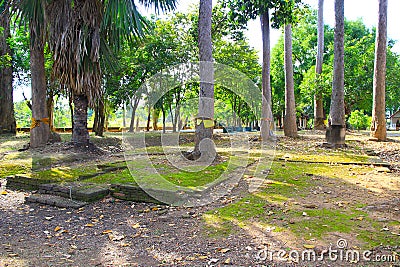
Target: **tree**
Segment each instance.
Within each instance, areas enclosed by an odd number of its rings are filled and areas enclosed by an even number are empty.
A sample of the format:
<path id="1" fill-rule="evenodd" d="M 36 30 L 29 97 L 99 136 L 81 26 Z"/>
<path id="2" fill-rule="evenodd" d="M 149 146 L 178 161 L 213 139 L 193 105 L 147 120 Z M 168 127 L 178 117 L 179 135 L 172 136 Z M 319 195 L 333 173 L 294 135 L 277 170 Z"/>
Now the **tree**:
<path id="1" fill-rule="evenodd" d="M 324 29 L 323 8 L 324 0 L 318 0 L 318 25 L 317 29 L 318 35 L 317 33 L 318 39 L 317 49 L 316 62 L 315 70 L 317 77 L 318 82 L 318 76 L 322 74 L 323 57 L 324 51 Z M 324 130 L 325 128 L 324 120 L 323 99 L 322 92 L 318 91 L 314 94 L 314 129 L 319 130 Z"/>
<path id="2" fill-rule="evenodd" d="M 270 131 L 271 123 L 273 119 L 271 112 L 271 108 L 272 104 L 271 100 L 272 96 L 271 90 L 270 69 L 271 62 L 270 47 L 270 34 L 269 11 L 267 7 L 266 9 L 262 10 L 260 17 L 261 23 L 263 55 L 262 58 L 262 110 L 260 128 L 261 126 L 261 140 L 267 140 L 270 136 Z"/>
<path id="3" fill-rule="evenodd" d="M 386 115 L 385 92 L 386 70 L 386 62 L 387 40 L 387 0 L 379 0 L 378 19 L 378 23 L 376 35 L 375 50 L 374 72 L 373 89 L 373 107 L 371 129 L 371 136 L 375 138 L 379 141 L 386 141 Z"/>
<path id="4" fill-rule="evenodd" d="M 344 89 L 344 0 L 335 0 L 335 19 L 334 52 L 334 63 L 333 74 L 332 91 L 330 111 L 329 126 L 326 133 L 327 143 L 333 147 L 345 145 L 345 134 L 346 130 L 345 121 Z"/>
<path id="5" fill-rule="evenodd" d="M 214 111 L 214 73 L 212 51 L 213 51 L 211 34 L 212 20 L 212 0 L 200 1 L 199 9 L 198 36 L 200 67 L 200 80 L 199 101 L 198 114 L 196 120 L 195 148 L 192 154 L 195 159 L 204 155 L 206 159 L 215 158 L 215 150 L 211 141 L 213 133 Z"/>
<path id="6" fill-rule="evenodd" d="M 296 109 L 295 106 L 294 86 L 293 73 L 292 46 L 292 34 L 291 23 L 287 23 L 284 28 L 285 42 L 285 61 L 284 65 L 285 69 L 285 107 L 284 128 L 284 132 L 285 136 L 292 137 L 297 137 Z"/>
<path id="7" fill-rule="evenodd" d="M 251 0 L 228 0 L 227 5 L 231 11 L 231 20 L 237 24 L 246 25 L 247 21 L 255 18 L 260 15 L 263 47 L 262 74 L 262 93 L 263 97 L 262 101 L 261 124 L 261 138 L 266 141 L 270 136 L 270 129 L 273 118 L 271 110 L 271 80 L 270 76 L 271 68 L 270 43 L 270 16 L 269 11 L 272 10 L 272 14 L 271 19 L 273 28 L 278 28 L 284 24 L 285 20 L 289 20 L 293 19 L 293 11 L 295 6 L 302 2 L 299 0 L 292 0 L 288 1 L 274 0 L 263 1 Z"/>
<path id="8" fill-rule="evenodd" d="M 143 17 L 139 14 L 133 1 L 87 0 L 76 0 L 74 1 L 53 1 L 49 7 L 50 29 L 50 46 L 54 54 L 54 73 L 61 84 L 73 92 L 74 108 L 74 123 L 72 139 L 75 146 L 84 147 L 89 146 L 89 136 L 87 128 L 87 112 L 88 106 L 94 106 L 95 102 L 101 98 L 101 80 L 102 60 L 111 59 L 110 48 L 116 53 L 120 50 L 124 41 L 131 41 L 135 38 L 143 36 L 146 23 Z M 152 5 L 158 10 L 170 10 L 175 8 L 175 0 L 140 0 L 147 7 Z"/>
<path id="9" fill-rule="evenodd" d="M 0 133 L 16 133 L 16 123 L 14 115 L 13 98 L 13 89 L 12 85 L 13 79 L 13 70 L 12 65 L 10 61 L 12 53 L 9 45 L 8 40 L 10 36 L 10 21 L 9 6 L 8 1 L 1 1 L 0 4 L 0 62 Z"/>

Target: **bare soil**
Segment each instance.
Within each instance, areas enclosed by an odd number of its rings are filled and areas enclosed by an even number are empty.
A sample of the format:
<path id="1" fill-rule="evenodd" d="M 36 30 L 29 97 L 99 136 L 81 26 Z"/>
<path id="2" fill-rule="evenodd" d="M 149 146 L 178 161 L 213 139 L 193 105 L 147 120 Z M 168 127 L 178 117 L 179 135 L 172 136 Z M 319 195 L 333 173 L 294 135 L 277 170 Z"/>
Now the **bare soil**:
<path id="1" fill-rule="evenodd" d="M 168 266 L 349 266 L 349 262 L 330 262 L 326 261 L 304 264 L 300 263 L 270 262 L 262 259 L 262 253 L 267 246 L 300 248 L 302 241 L 283 233 L 272 233 L 263 230 L 238 228 L 233 233 L 223 237 L 210 235 L 202 215 L 208 211 L 234 203 L 248 194 L 246 181 L 242 180 L 232 193 L 224 198 L 207 206 L 192 208 L 177 207 L 121 201 L 109 197 L 78 210 L 57 208 L 35 204 L 26 205 L 23 198 L 31 192 L 7 190 L 3 179 L 0 198 L 0 266 Z M 368 141 L 368 136 L 355 133 L 349 137 L 347 151 L 361 151 L 375 154 L 391 164 L 391 173 L 381 173 L 355 174 L 357 186 L 347 186 L 343 183 L 316 176 L 311 178 L 310 194 L 306 197 L 296 199 L 297 203 L 287 203 L 293 205 L 309 206 L 315 204 L 331 209 L 347 206 L 344 202 L 339 203 L 334 199 L 347 198 L 349 203 L 367 199 L 370 204 L 367 208 L 370 215 L 377 220 L 396 220 L 400 223 L 400 196 L 399 159 L 400 143 L 398 137 L 392 138 L 389 142 L 381 143 Z M 278 138 L 277 151 L 286 152 L 313 150 L 323 139 L 322 132 L 310 132 L 298 139 Z M 93 141 L 100 148 L 87 153 L 87 161 L 94 160 L 111 161 L 116 159 L 121 151 L 120 140 L 117 138 L 110 141 L 103 139 Z M 67 143 L 61 145 L 54 144 L 36 152 L 49 154 L 54 153 L 66 153 L 72 149 Z M 353 244 L 358 244 L 352 234 L 333 233 L 321 245 L 326 246 L 340 238 L 344 238 Z M 400 247 L 388 247 L 383 244 L 374 248 L 374 253 L 400 253 Z M 358 263 L 351 266 L 400 266 L 400 258 L 396 263 Z M 274 204 L 265 202 L 270 209 Z M 149 142 L 157 144 L 157 139 Z"/>

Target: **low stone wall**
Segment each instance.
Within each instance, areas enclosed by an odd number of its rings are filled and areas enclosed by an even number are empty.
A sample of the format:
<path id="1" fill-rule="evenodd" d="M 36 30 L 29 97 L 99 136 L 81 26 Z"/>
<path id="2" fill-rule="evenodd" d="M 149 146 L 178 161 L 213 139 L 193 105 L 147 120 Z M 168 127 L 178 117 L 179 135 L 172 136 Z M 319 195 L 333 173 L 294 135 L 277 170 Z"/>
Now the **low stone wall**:
<path id="1" fill-rule="evenodd" d="M 38 192 L 41 194 L 57 195 L 66 198 L 70 198 L 74 200 L 84 201 L 87 202 L 91 202 L 99 200 L 103 198 L 109 194 L 110 190 L 106 187 L 93 184 L 79 184 L 75 183 L 61 184 L 56 184 L 44 184 L 39 186 Z"/>
<path id="2" fill-rule="evenodd" d="M 112 196 L 119 199 L 132 201 L 137 202 L 144 202 L 149 203 L 164 204 L 159 201 L 155 199 L 148 194 L 140 187 L 136 185 L 132 184 L 131 185 L 127 184 L 112 184 L 110 189 L 111 193 Z"/>
<path id="3" fill-rule="evenodd" d="M 7 181 L 7 188 L 18 190 L 18 189 L 29 190 L 38 190 L 40 185 L 49 183 L 53 183 L 55 181 L 51 180 L 37 179 L 20 175 L 16 175 L 14 176 L 10 176 L 6 177 Z"/>
<path id="4" fill-rule="evenodd" d="M 188 192 L 180 191 L 174 191 L 155 189 L 144 189 L 135 184 L 113 184 L 109 187 L 106 185 L 91 184 L 79 182 L 67 183 L 55 183 L 55 181 L 51 180 L 36 179 L 19 175 L 7 177 L 7 188 L 13 189 L 34 190 L 43 195 L 50 195 L 62 197 L 67 199 L 71 199 L 76 201 L 91 202 L 99 200 L 110 194 L 114 197 L 119 199 L 137 202 L 142 202 L 160 204 L 179 204 L 179 200 Z M 157 200 L 154 196 L 157 196 Z M 48 201 L 53 201 L 52 199 Z"/>

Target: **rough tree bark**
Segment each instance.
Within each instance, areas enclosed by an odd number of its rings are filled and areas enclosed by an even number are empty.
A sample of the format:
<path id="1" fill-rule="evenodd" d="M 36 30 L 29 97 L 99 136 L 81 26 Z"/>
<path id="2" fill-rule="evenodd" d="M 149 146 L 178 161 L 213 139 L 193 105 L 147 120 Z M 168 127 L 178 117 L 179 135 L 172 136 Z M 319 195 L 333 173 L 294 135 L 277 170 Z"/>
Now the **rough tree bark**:
<path id="1" fill-rule="evenodd" d="M 262 68 L 262 96 L 263 94 L 262 103 L 262 116 L 260 125 L 261 129 L 261 140 L 267 140 L 270 136 L 271 124 L 273 120 L 271 109 L 271 93 L 270 70 L 270 31 L 269 12 L 267 11 L 260 15 L 261 24 L 263 49 Z"/>
<path id="2" fill-rule="evenodd" d="M 335 18 L 334 41 L 334 63 L 333 76 L 332 91 L 330 111 L 329 126 L 326 132 L 326 138 L 329 145 L 333 147 L 345 145 L 345 135 L 346 131 L 345 124 L 345 116 L 344 93 L 344 0 L 335 0 Z"/>
<path id="3" fill-rule="evenodd" d="M 318 24 L 317 37 L 318 35 L 317 46 L 316 67 L 315 69 L 317 78 L 322 74 L 323 57 L 324 49 L 324 27 L 323 8 L 324 0 L 318 0 Z M 317 91 L 314 97 L 314 130 L 325 130 L 324 118 L 323 101 L 322 93 Z"/>
<path id="4" fill-rule="evenodd" d="M 199 37 L 198 41 L 199 47 L 200 71 L 200 84 L 199 97 L 198 118 L 196 122 L 195 148 L 192 154 L 194 158 L 203 157 L 207 160 L 215 157 L 215 149 L 211 140 L 213 135 L 214 102 L 214 73 L 212 51 L 211 26 L 212 12 L 212 0 L 200 1 L 199 12 L 199 22 L 198 20 Z"/>
<path id="5" fill-rule="evenodd" d="M 379 0 L 378 20 L 378 24 L 376 33 L 375 52 L 374 72 L 373 89 L 373 109 L 372 113 L 371 136 L 379 141 L 386 141 L 387 136 L 386 127 L 386 115 L 385 92 L 386 63 L 387 41 L 387 0 Z"/>
<path id="6" fill-rule="evenodd" d="M 103 99 L 99 99 L 97 104 L 95 105 L 94 110 L 95 116 L 93 126 L 93 131 L 94 131 L 96 136 L 103 136 L 104 132 L 105 124 L 105 114 L 104 101 Z"/>
<path id="7" fill-rule="evenodd" d="M 32 124 L 30 135 L 30 146 L 33 148 L 40 147 L 46 145 L 50 136 L 50 129 L 48 123 L 42 121 L 48 119 L 47 105 L 46 101 L 47 89 L 44 53 L 44 43 L 45 43 L 43 30 L 37 30 L 40 26 L 31 21 L 29 24 L 31 37 L 30 50 L 31 76 L 32 104 L 32 120 L 37 120 L 37 125 Z"/>
<path id="8" fill-rule="evenodd" d="M 88 103 L 88 99 L 86 95 L 73 95 L 74 111 L 74 118 L 73 116 L 74 124 L 72 136 L 72 140 L 75 146 L 80 147 L 85 147 L 89 146 L 89 135 L 87 125 L 87 115 Z"/>
<path id="9" fill-rule="evenodd" d="M 284 57 L 285 79 L 285 107 L 284 130 L 284 135 L 290 137 L 297 137 L 296 111 L 295 104 L 294 88 L 293 71 L 292 48 L 292 33 L 291 24 L 286 24 L 284 30 Z"/>
<path id="10" fill-rule="evenodd" d="M 13 71 L 11 63 L 10 65 L 2 67 L 0 65 L 0 133 L 9 133 L 16 134 L 16 123 L 14 115 L 13 98 L 13 89 L 12 85 L 13 77 Z M 4 9 L 0 16 L 0 26 L 4 30 L 2 34 L 0 34 L 0 57 L 7 55 L 11 56 L 12 52 L 8 43 L 7 44 L 7 40 L 10 36 L 10 17 L 7 3 Z"/>

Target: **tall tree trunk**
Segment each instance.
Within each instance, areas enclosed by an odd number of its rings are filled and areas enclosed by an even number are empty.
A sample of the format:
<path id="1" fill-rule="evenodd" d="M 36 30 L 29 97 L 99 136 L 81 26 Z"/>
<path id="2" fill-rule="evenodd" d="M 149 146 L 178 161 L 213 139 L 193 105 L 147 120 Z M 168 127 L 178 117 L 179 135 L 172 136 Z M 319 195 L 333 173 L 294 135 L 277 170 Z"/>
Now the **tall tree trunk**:
<path id="1" fill-rule="evenodd" d="M 87 115 L 88 103 L 88 99 L 86 95 L 74 95 L 73 99 L 74 105 L 74 124 L 72 136 L 72 140 L 75 146 L 80 147 L 89 145 L 89 135 L 87 125 Z"/>
<path id="2" fill-rule="evenodd" d="M 273 120 L 271 109 L 271 93 L 270 70 L 270 31 L 269 12 L 267 11 L 260 15 L 261 22 L 262 38 L 263 48 L 262 71 L 262 116 L 260 125 L 261 129 L 261 140 L 267 140 L 270 136 L 271 124 Z"/>
<path id="3" fill-rule="evenodd" d="M 212 19 L 212 0 L 204 0 L 200 1 L 199 12 L 199 22 L 198 20 L 199 37 L 198 41 L 199 47 L 200 71 L 200 80 L 199 101 L 198 114 L 196 124 L 195 147 L 193 153 L 194 157 L 204 157 L 205 161 L 215 157 L 215 149 L 211 141 L 206 139 L 212 139 L 213 134 L 214 108 L 214 72 L 212 52 L 211 23 Z M 201 147 L 200 146 L 201 141 L 203 143 Z"/>
<path id="4" fill-rule="evenodd" d="M 330 123 L 326 133 L 327 141 L 331 146 L 341 146 L 345 144 L 345 135 L 346 131 L 345 126 L 345 116 L 344 93 L 344 0 L 335 0 L 335 19 L 334 42 L 334 63 L 333 76 L 332 91 L 330 111 Z"/>
<path id="5" fill-rule="evenodd" d="M 318 0 L 318 28 L 317 32 L 318 38 L 317 43 L 316 70 L 316 76 L 319 77 L 322 73 L 323 58 L 324 48 L 324 25 L 323 10 L 324 0 Z M 323 101 L 322 92 L 320 92 L 320 86 L 318 83 L 317 90 L 314 96 L 314 130 L 325 130 L 324 118 Z"/>
<path id="6" fill-rule="evenodd" d="M 14 115 L 13 96 L 13 89 L 12 85 L 13 77 L 13 71 L 11 63 L 8 66 L 0 67 L 0 129 L 0 133 L 16 133 L 16 123 Z M 9 44 L 8 46 L 7 40 L 10 36 L 10 16 L 8 12 L 9 8 L 6 2 L 3 13 L 0 14 L 0 27 L 2 27 L 4 31 L 0 36 L 0 57 L 7 55 L 11 57 L 12 53 Z"/>
<path id="7" fill-rule="evenodd" d="M 386 141 L 387 136 L 386 129 L 386 115 L 385 92 L 386 63 L 387 39 L 387 0 L 379 0 L 379 8 L 378 23 L 376 35 L 375 50 L 374 75 L 373 86 L 373 109 L 372 113 L 371 136 L 375 138 L 380 141 Z"/>
<path id="8" fill-rule="evenodd" d="M 292 33 L 291 24 L 286 24 L 284 31 L 284 56 L 285 78 L 285 109 L 284 128 L 284 132 L 285 136 L 292 137 L 297 137 L 296 112 L 295 103 L 294 88 L 293 71 L 292 48 Z"/>
<path id="9" fill-rule="evenodd" d="M 41 30 L 38 30 L 34 22 L 30 21 L 30 28 L 31 39 L 30 50 L 31 76 L 32 102 L 32 119 L 33 121 L 30 134 L 30 146 L 33 148 L 40 147 L 46 145 L 50 136 L 50 130 L 48 122 L 48 116 L 46 100 L 47 91 L 46 89 L 47 85 L 46 80 L 45 66 L 44 51 L 44 36 L 37 36 L 45 33 Z"/>

